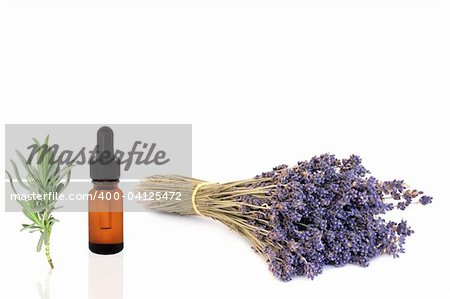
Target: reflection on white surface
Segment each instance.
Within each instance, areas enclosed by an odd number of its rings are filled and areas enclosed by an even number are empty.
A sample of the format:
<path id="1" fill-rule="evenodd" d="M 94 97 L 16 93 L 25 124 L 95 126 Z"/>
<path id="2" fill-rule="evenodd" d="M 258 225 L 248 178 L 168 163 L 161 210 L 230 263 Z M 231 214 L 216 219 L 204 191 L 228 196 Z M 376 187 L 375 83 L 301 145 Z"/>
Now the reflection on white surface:
<path id="1" fill-rule="evenodd" d="M 47 273 L 44 283 L 43 287 L 40 281 L 37 284 L 37 289 L 39 294 L 39 298 L 44 299 L 50 299 L 50 277 L 51 279 L 52 270 L 49 270 Z"/>
<path id="2" fill-rule="evenodd" d="M 121 253 L 110 255 L 98 255 L 90 252 L 89 254 L 88 293 L 88 299 L 109 298 L 115 298 L 119 299 L 123 298 L 123 254 Z"/>

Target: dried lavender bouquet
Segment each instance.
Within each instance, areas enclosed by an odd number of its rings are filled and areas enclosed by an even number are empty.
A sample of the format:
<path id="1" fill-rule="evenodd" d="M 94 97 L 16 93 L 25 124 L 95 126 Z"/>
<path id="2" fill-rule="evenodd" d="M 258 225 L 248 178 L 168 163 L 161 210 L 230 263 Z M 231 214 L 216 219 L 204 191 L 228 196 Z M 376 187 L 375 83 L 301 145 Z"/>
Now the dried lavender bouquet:
<path id="1" fill-rule="evenodd" d="M 287 281 L 297 276 L 306 276 L 312 278 L 321 273 L 325 265 L 341 266 L 348 264 L 368 265 L 370 260 L 382 254 L 388 254 L 396 257 L 404 251 L 405 238 L 414 232 L 406 221 L 396 222 L 383 218 L 383 214 L 396 208 L 402 210 L 413 204 L 429 204 L 433 199 L 414 189 L 407 188 L 403 180 L 381 181 L 369 175 L 369 171 L 364 168 L 359 157 L 354 155 L 341 160 L 330 154 L 325 154 L 302 162 L 293 167 L 282 165 L 251 179 L 220 184 L 177 176 L 155 176 L 142 180 L 137 189 L 138 193 L 173 192 L 181 192 L 180 200 L 148 200 L 143 203 L 147 209 L 184 215 L 202 215 L 219 221 L 238 232 L 250 241 L 254 249 L 266 259 L 273 274 L 281 280 Z"/>

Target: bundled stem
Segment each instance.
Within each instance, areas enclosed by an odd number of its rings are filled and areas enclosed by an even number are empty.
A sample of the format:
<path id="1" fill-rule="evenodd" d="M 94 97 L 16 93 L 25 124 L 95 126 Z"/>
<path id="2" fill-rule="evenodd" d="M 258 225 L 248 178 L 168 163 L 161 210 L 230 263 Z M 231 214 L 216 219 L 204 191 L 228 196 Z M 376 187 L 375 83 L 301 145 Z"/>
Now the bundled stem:
<path id="1" fill-rule="evenodd" d="M 179 176 L 156 176 L 142 180 L 137 190 L 139 192 L 181 192 L 180 200 L 173 200 L 169 201 L 165 200 L 155 201 L 153 200 L 145 201 L 144 204 L 149 209 L 167 213 L 186 215 L 196 215 L 195 208 L 199 211 L 200 215 L 208 217 L 221 222 L 238 232 L 251 241 L 255 250 L 262 254 L 264 253 L 264 244 L 258 239 L 257 234 L 267 234 L 267 231 L 262 230 L 250 223 L 247 219 L 255 219 L 258 212 L 269 209 L 268 205 L 258 206 L 246 203 L 239 200 L 243 195 L 251 195 L 269 202 L 271 197 L 266 194 L 269 187 L 251 187 L 262 180 L 243 180 L 221 184 L 215 183 L 211 183 L 191 178 Z M 194 199 L 192 199 L 192 194 L 199 184 L 203 184 L 198 190 Z M 241 211 L 244 206 L 252 209 L 244 215 Z"/>
<path id="2" fill-rule="evenodd" d="M 251 195 L 269 203 L 271 197 L 267 195 L 267 191 L 272 186 L 256 187 L 255 184 L 262 181 L 267 181 L 267 179 L 255 179 L 236 181 L 222 184 L 214 183 L 210 183 L 192 178 L 177 176 L 156 176 L 142 180 L 136 191 L 139 192 L 181 192 L 180 200 L 173 200 L 147 201 L 143 204 L 151 210 L 182 215 L 196 215 L 195 209 L 198 209 L 200 215 L 219 221 L 236 231 L 251 241 L 254 249 L 258 252 L 264 255 L 264 243 L 258 237 L 258 235 L 267 235 L 267 231 L 259 228 L 251 224 L 250 220 L 258 219 L 258 221 L 264 222 L 263 218 L 259 220 L 257 215 L 260 211 L 270 209 L 268 205 L 263 205 L 259 206 L 246 203 L 239 200 L 243 195 Z M 194 200 L 191 196 L 199 184 L 203 184 L 197 191 Z M 250 208 L 249 212 L 244 214 L 242 212 L 243 207 Z"/>

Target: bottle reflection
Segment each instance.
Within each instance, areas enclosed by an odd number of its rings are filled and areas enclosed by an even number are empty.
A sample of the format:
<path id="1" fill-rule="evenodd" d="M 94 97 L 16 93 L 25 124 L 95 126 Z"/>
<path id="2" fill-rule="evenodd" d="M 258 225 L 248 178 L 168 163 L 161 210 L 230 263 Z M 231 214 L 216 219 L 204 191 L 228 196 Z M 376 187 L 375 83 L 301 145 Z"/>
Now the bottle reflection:
<path id="1" fill-rule="evenodd" d="M 89 253 L 88 294 L 89 299 L 110 298 L 123 299 L 123 254 L 119 253 L 114 255 L 98 255 L 93 253 Z"/>
<path id="2" fill-rule="evenodd" d="M 51 279 L 52 270 L 49 270 L 47 273 L 45 281 L 43 287 L 40 281 L 37 284 L 37 288 L 39 296 L 40 299 L 50 299 L 50 277 Z"/>

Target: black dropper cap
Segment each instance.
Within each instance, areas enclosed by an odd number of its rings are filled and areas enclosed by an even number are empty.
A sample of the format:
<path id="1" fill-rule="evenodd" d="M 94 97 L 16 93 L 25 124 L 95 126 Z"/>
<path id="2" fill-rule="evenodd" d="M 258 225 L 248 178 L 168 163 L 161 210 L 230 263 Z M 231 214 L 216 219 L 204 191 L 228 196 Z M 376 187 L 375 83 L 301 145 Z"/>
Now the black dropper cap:
<path id="1" fill-rule="evenodd" d="M 102 181 L 103 180 L 118 180 L 120 177 L 120 160 L 114 153 L 114 135 L 111 127 L 103 126 L 98 130 L 97 135 L 97 145 L 95 149 L 95 153 L 92 157 L 89 162 L 90 166 L 90 176 L 92 180 Z"/>

